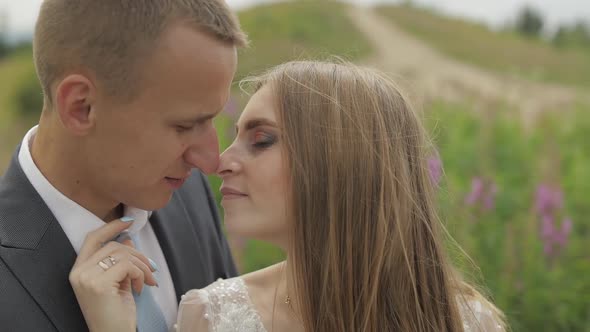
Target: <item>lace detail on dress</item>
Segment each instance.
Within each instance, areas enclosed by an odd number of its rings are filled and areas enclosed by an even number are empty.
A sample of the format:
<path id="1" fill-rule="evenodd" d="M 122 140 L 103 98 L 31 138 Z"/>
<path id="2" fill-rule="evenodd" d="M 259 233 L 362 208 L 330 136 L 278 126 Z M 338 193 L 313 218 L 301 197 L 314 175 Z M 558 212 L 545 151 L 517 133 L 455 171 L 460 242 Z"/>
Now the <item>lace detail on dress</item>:
<path id="1" fill-rule="evenodd" d="M 495 314 L 479 300 L 468 300 L 459 299 L 459 308 L 463 323 L 464 332 L 493 332 L 504 331 L 503 327 L 500 324 Z"/>
<path id="2" fill-rule="evenodd" d="M 190 291 L 183 296 L 179 308 L 177 331 L 188 332 L 266 332 L 259 315 L 253 306 L 245 284 L 242 278 L 237 277 L 226 280 L 219 280 L 203 289 Z M 495 314 L 483 303 L 474 299 L 465 299 L 459 297 L 457 298 L 465 332 L 498 332 L 503 330 Z"/>
<path id="3" fill-rule="evenodd" d="M 178 331 L 183 332 L 200 332 L 204 331 L 217 332 L 266 332 L 259 315 L 252 305 L 246 286 L 242 278 L 238 277 L 226 280 L 221 279 L 201 290 L 191 290 L 184 296 L 180 304 L 178 324 Z"/>

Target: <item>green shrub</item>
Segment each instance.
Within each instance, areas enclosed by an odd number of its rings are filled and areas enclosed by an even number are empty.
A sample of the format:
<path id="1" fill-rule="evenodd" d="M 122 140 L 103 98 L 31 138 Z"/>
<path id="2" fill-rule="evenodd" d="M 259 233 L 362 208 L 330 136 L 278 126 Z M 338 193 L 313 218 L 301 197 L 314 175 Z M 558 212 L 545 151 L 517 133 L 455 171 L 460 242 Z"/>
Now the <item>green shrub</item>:
<path id="1" fill-rule="evenodd" d="M 451 234 L 480 268 L 483 284 L 488 288 L 494 300 L 506 314 L 513 331 L 590 331 L 590 267 L 590 220 L 588 216 L 590 212 L 590 143 L 585 138 L 590 129 L 590 107 L 584 105 L 563 114 L 550 114 L 529 134 L 518 123 L 509 109 L 498 112 L 498 106 L 494 105 L 477 116 L 469 106 L 437 102 L 426 107 L 431 130 L 435 130 L 435 140 L 444 163 L 445 175 L 440 193 L 441 214 Z M 562 250 L 553 256 L 545 253 L 541 219 L 536 212 L 536 194 L 539 184 L 549 183 L 561 188 L 563 195 L 562 214 L 573 220 L 573 227 Z M 465 198 L 470 194 L 472 179 L 478 177 L 493 182 L 497 188 L 492 209 L 486 210 L 476 205 L 468 204 Z"/>
<path id="2" fill-rule="evenodd" d="M 15 96 L 15 110 L 19 116 L 26 118 L 38 117 L 39 116 L 43 106 L 43 94 L 38 79 L 34 72 L 25 74 L 18 83 L 18 87 Z"/>

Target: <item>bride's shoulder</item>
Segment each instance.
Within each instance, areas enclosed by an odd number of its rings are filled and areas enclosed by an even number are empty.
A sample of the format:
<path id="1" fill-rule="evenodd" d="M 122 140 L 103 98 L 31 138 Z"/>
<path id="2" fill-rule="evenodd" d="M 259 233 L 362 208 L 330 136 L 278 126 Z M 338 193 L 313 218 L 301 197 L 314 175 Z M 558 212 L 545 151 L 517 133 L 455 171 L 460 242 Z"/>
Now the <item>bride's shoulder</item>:
<path id="1" fill-rule="evenodd" d="M 461 296 L 458 300 L 460 313 L 462 318 L 464 331 L 469 332 L 498 332 L 505 331 L 502 314 L 496 307 L 481 296 Z"/>
<path id="2" fill-rule="evenodd" d="M 269 267 L 251 272 L 238 277 L 226 279 L 219 279 L 207 286 L 201 289 L 193 289 L 181 296 L 180 306 L 202 307 L 203 306 L 218 306 L 223 302 L 232 301 L 236 299 L 246 299 L 251 292 L 257 293 L 258 288 L 266 288 L 270 284 L 274 275 L 273 271 L 277 270 L 277 264 Z"/>
<path id="3" fill-rule="evenodd" d="M 219 279 L 213 283 L 201 289 L 194 289 L 189 291 L 181 297 L 178 313 L 177 326 L 177 331 L 183 332 L 204 331 L 233 331 L 232 326 L 239 324 L 239 331 L 264 331 L 259 315 L 253 305 L 253 301 L 260 304 L 260 299 L 265 298 L 263 294 L 272 283 L 276 282 L 277 265 L 271 267 L 249 273 L 241 276 L 228 279 Z"/>
<path id="4" fill-rule="evenodd" d="M 177 324 L 177 331 L 184 332 L 207 331 L 231 331 L 254 332 L 265 331 L 259 315 L 252 305 L 250 287 L 256 288 L 259 282 L 263 282 L 257 273 L 229 279 L 219 279 L 205 288 L 192 290 L 188 292 L 182 297 L 179 309 Z M 246 285 L 246 281 L 251 284 Z"/>
<path id="5" fill-rule="evenodd" d="M 217 279 L 216 281 L 202 289 L 197 289 L 189 290 L 186 294 L 182 295 L 180 305 L 184 305 L 198 303 L 202 305 L 209 305 L 213 302 L 218 302 L 227 297 L 228 300 L 241 295 L 246 291 L 243 278 L 241 277 L 233 277 L 235 278 L 223 279 Z"/>
<path id="6" fill-rule="evenodd" d="M 284 267 L 284 263 L 281 262 L 262 269 L 257 270 L 243 275 L 241 277 L 244 283 L 250 291 L 256 291 L 261 289 L 265 289 L 269 287 L 269 285 L 274 285 L 276 282 L 277 276 Z"/>
<path id="7" fill-rule="evenodd" d="M 201 289 L 193 289 L 181 296 L 181 300 L 179 305 L 176 330 L 181 332 L 190 331 L 210 331 L 211 323 L 216 320 L 223 306 L 226 302 L 233 303 L 245 298 L 247 294 L 243 281 L 241 277 L 226 279 L 219 279 L 206 287 Z"/>

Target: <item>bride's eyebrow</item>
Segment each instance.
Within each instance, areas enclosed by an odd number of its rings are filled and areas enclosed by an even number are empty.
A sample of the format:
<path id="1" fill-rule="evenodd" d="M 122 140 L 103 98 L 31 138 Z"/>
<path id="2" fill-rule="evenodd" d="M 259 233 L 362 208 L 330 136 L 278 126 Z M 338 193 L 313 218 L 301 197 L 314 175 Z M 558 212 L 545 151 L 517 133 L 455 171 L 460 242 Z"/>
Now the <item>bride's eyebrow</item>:
<path id="1" fill-rule="evenodd" d="M 249 120 L 248 120 L 244 126 L 246 131 L 253 129 L 260 126 L 268 126 L 278 128 L 278 127 L 277 123 L 273 121 L 266 118 L 257 118 Z M 239 128 L 236 124 L 235 130 L 236 128 L 236 133 L 240 132 L 239 131 Z"/>

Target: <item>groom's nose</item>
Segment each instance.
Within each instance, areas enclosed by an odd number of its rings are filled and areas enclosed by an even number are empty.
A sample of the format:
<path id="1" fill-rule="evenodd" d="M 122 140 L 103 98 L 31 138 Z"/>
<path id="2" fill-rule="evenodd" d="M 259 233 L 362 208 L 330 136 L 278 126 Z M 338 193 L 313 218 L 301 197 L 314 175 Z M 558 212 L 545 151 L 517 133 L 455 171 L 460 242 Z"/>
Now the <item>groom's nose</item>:
<path id="1" fill-rule="evenodd" d="M 189 164 L 191 167 L 200 169 L 203 173 L 208 174 L 216 172 L 219 164 L 219 144 L 216 130 L 212 124 L 210 124 L 206 131 L 195 137 L 192 143 L 188 148 L 184 155 L 185 162 Z"/>

